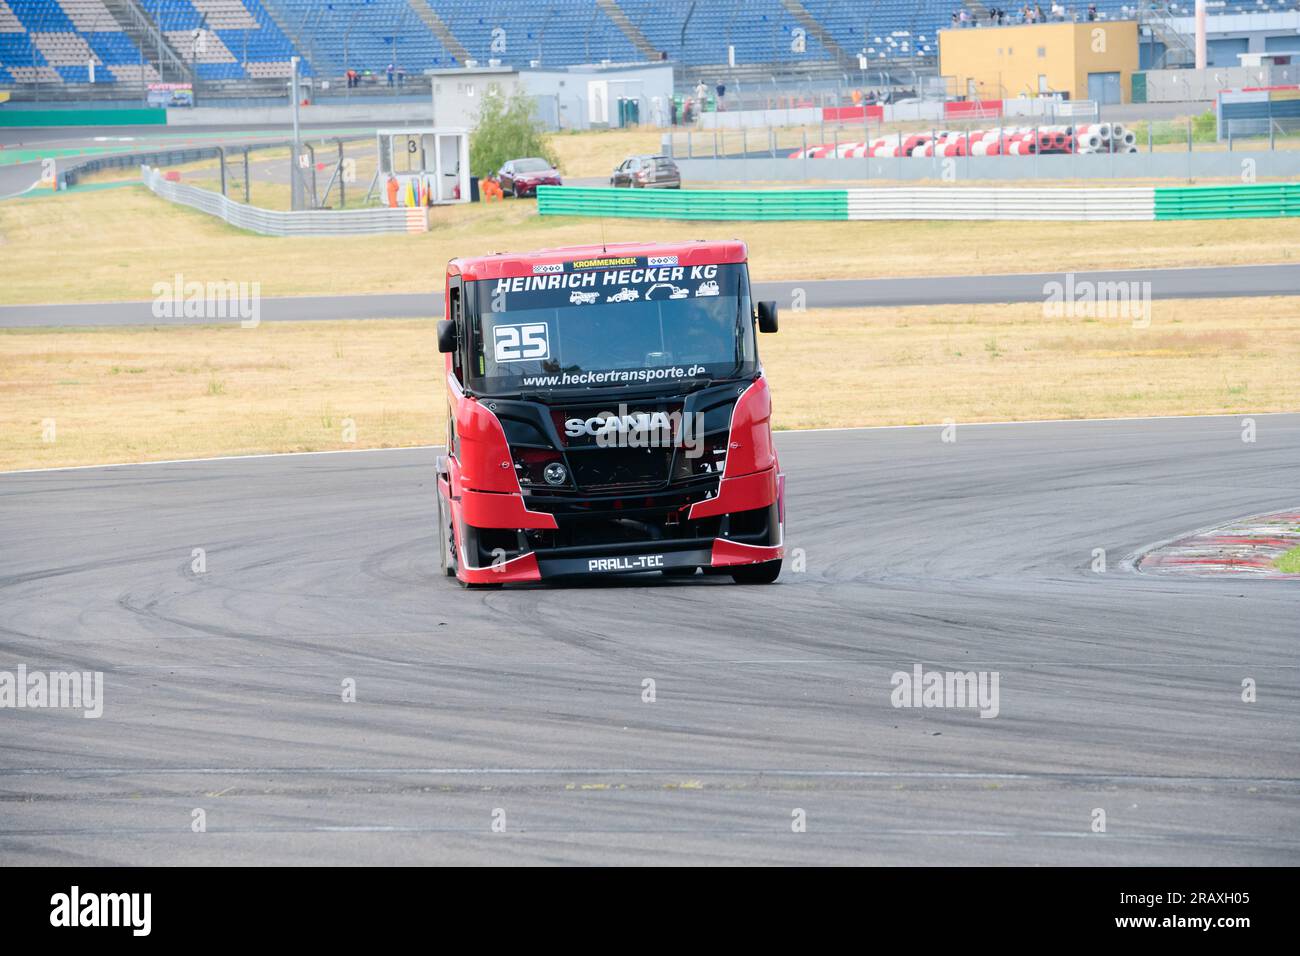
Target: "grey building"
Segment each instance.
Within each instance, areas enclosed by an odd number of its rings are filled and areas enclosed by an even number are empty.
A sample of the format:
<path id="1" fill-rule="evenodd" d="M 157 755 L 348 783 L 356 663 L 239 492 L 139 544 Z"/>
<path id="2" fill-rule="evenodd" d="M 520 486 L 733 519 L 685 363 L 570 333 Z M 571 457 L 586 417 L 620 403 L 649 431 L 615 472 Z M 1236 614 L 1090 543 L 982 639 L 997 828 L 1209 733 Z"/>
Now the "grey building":
<path id="1" fill-rule="evenodd" d="M 615 128 L 633 122 L 647 126 L 669 126 L 675 69 L 670 62 L 580 65 L 561 68 L 532 68 L 521 70 L 506 66 L 467 67 L 461 69 L 429 71 L 432 87 L 433 122 L 440 126 L 476 126 L 483 97 L 493 90 L 507 96 L 520 86 L 535 99 L 538 117 L 550 130 L 567 129 Z"/>

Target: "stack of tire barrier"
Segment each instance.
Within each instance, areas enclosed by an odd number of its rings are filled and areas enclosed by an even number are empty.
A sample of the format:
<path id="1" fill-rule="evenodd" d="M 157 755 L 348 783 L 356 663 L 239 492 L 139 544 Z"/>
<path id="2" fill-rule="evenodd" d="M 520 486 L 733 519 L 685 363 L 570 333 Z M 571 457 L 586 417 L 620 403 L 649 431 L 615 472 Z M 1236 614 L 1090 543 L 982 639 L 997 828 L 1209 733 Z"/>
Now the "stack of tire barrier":
<path id="1" fill-rule="evenodd" d="M 1138 151 L 1135 134 L 1118 123 L 1094 123 L 1075 126 L 1004 127 L 995 129 L 925 133 L 893 133 L 873 140 L 811 146 L 791 153 L 790 159 L 929 157 L 1119 153 L 1134 153 Z"/>
<path id="2" fill-rule="evenodd" d="M 1081 124 L 1071 130 L 1074 142 L 1074 152 L 1083 154 L 1090 153 L 1138 153 L 1135 132 L 1126 129 L 1119 123 L 1098 123 L 1096 124 Z"/>

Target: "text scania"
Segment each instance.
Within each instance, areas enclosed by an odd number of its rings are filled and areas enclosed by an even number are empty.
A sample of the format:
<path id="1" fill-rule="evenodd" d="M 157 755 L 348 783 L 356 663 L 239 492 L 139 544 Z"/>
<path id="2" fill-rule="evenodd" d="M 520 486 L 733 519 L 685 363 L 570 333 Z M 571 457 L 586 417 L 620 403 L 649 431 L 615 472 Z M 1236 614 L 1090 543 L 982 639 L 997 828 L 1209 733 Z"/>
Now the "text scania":
<path id="1" fill-rule="evenodd" d="M 493 290 L 494 294 L 567 289 L 577 289 L 600 286 L 624 286 L 663 282 L 717 279 L 718 265 L 703 265 L 688 267 L 641 267 L 600 272 L 572 273 L 522 276 L 498 279 Z"/>
<path id="2" fill-rule="evenodd" d="M 69 893 L 56 893 L 51 898 L 50 924 L 55 927 L 130 927 L 134 936 L 148 936 L 151 931 L 151 893 L 81 893 L 78 886 L 73 885 Z"/>
<path id="3" fill-rule="evenodd" d="M 704 426 L 704 414 L 685 415 L 676 411 L 670 413 L 661 411 L 630 413 L 626 404 L 620 404 L 618 413 L 602 412 L 587 418 L 570 418 L 565 421 L 565 432 L 568 437 L 592 436 L 600 447 L 650 448 L 681 447 L 687 458 L 698 458 L 704 451 L 702 437 Z"/>

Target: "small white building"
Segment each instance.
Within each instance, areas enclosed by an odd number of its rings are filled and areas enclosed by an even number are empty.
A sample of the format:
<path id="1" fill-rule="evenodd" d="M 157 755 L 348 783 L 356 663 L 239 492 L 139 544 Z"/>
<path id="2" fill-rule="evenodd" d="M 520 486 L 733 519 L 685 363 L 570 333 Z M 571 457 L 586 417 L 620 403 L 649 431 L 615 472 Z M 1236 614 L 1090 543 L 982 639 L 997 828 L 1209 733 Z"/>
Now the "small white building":
<path id="1" fill-rule="evenodd" d="M 381 129 L 376 131 L 378 163 L 376 177 L 379 194 L 384 204 L 389 205 L 390 188 L 388 184 L 391 177 L 397 184 L 396 201 L 398 206 L 427 206 L 468 202 L 470 197 L 469 148 L 469 131 L 462 127 L 413 127 L 400 129 Z"/>

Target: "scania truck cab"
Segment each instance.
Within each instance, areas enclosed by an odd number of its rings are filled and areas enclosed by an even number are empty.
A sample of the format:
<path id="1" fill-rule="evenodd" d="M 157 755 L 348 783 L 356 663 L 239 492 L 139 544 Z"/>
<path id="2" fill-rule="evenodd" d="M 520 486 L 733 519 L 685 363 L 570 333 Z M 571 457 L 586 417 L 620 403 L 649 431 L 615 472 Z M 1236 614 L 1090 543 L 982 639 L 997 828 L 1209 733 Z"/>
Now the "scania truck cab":
<path id="1" fill-rule="evenodd" d="M 438 325 L 438 344 L 446 359 L 447 451 L 437 461 L 437 506 L 442 570 L 466 587 L 651 572 L 667 575 L 724 574 L 743 584 L 775 582 L 783 561 L 784 481 L 771 434 L 771 399 L 756 349 L 756 333 L 777 331 L 776 304 L 752 302 L 743 241 L 660 244 L 616 244 L 456 259 L 447 264 L 445 317 Z"/>

